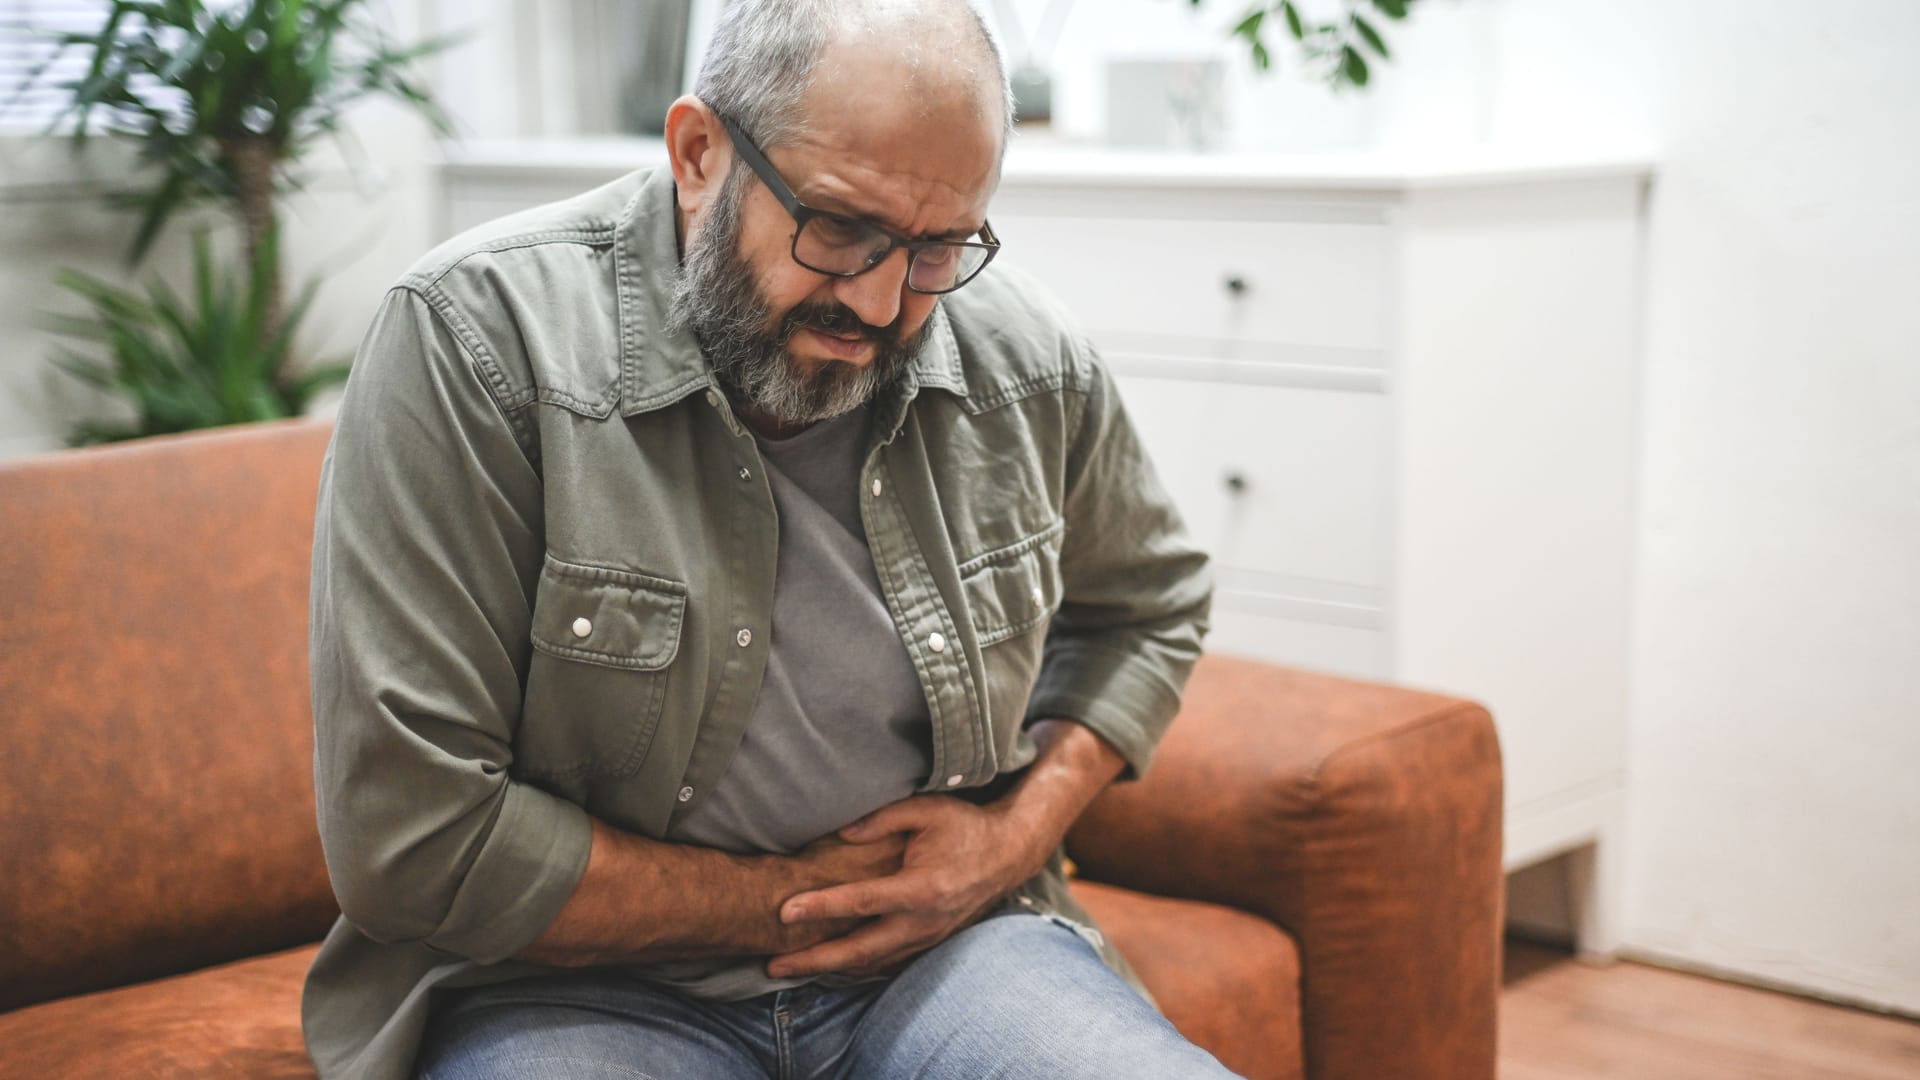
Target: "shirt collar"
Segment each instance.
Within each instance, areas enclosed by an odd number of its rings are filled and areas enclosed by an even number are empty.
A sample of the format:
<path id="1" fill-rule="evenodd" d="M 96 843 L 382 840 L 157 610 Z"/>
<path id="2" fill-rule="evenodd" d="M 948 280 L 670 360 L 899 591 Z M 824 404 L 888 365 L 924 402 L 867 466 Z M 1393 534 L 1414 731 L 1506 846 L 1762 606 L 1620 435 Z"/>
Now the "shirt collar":
<path id="1" fill-rule="evenodd" d="M 710 366 L 688 328 L 670 328 L 670 301 L 674 273 L 679 265 L 675 187 L 671 170 L 663 165 L 643 176 L 638 194 L 627 204 L 616 227 L 614 251 L 620 322 L 622 416 L 631 416 L 667 405 L 697 391 L 716 386 Z M 935 387 L 964 397 L 967 392 L 958 349 L 943 302 L 931 314 L 932 327 L 897 391 L 876 402 L 876 420 L 888 432 L 896 431 L 919 387 Z"/>

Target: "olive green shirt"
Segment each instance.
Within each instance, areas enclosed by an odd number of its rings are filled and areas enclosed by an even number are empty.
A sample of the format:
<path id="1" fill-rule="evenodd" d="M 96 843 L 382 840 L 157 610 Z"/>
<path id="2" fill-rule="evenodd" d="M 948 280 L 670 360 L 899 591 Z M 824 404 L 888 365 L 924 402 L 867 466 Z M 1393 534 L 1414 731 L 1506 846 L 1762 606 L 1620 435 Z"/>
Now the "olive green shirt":
<path id="1" fill-rule="evenodd" d="M 585 871 L 592 816 L 656 840 L 697 807 L 724 773 L 752 713 L 767 659 L 777 548 L 775 510 L 755 439 L 734 413 L 690 333 L 667 327 L 668 299 L 678 261 L 673 180 L 663 168 L 486 226 L 431 252 L 389 292 L 360 350 L 323 466 L 314 544 L 311 639 L 318 823 L 341 912 L 309 973 L 302 1011 L 307 1044 L 322 1077 L 407 1077 L 434 991 L 552 970 L 510 959 L 549 926 Z M 874 402 L 859 507 L 885 599 L 932 716 L 932 771 L 922 791 L 966 794 L 1027 765 L 1036 754 L 1024 725 L 1045 716 L 1082 722 L 1124 754 L 1131 777 L 1145 770 L 1199 651 L 1211 594 L 1205 559 L 1189 542 L 1123 411 L 1110 375 L 1061 311 L 1033 282 L 997 264 L 935 308 L 931 334 L 902 381 Z M 1008 903 L 1086 922 L 1065 891 L 1057 860 Z"/>

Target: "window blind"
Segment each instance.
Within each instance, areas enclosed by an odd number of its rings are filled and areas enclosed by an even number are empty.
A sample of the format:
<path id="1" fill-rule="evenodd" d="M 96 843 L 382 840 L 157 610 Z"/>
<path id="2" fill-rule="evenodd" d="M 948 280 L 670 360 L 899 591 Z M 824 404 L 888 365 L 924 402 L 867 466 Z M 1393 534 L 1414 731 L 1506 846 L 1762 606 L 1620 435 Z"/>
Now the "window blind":
<path id="1" fill-rule="evenodd" d="M 54 55 L 56 45 L 46 37 L 49 32 L 96 31 L 103 23 L 108 5 L 103 0 L 0 0 L 0 132 L 14 134 L 39 133 L 66 107 L 68 94 L 59 87 L 84 75 L 90 58 L 84 50 L 68 49 L 23 90 L 28 79 Z"/>

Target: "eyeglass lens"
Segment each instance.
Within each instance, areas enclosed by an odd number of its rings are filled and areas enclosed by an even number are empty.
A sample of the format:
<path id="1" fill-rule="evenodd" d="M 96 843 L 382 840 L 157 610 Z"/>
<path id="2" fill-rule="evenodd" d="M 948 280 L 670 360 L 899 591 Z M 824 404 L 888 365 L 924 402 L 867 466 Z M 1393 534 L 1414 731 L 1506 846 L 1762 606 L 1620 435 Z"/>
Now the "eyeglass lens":
<path id="1" fill-rule="evenodd" d="M 807 220 L 794 241 L 793 255 L 801 264 L 819 272 L 844 275 L 861 272 L 883 256 L 892 242 L 887 233 L 866 224 L 821 214 Z M 989 253 L 982 247 L 957 242 L 928 244 L 912 250 L 907 286 L 916 291 L 931 293 L 950 291 L 969 279 L 985 262 Z"/>

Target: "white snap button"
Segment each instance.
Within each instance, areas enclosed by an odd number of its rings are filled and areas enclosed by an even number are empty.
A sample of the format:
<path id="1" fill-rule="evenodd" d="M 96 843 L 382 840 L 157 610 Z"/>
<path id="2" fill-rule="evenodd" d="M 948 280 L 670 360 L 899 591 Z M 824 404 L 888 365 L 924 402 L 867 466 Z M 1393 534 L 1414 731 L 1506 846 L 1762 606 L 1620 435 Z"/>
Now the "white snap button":
<path id="1" fill-rule="evenodd" d="M 931 650 L 936 653 L 943 653 L 946 647 L 946 639 L 941 633 L 936 632 L 931 634 L 928 640 L 928 645 Z"/>
<path id="2" fill-rule="evenodd" d="M 964 776 L 960 774 L 956 774 L 947 778 L 946 782 L 946 786 L 951 787 L 957 787 L 963 782 Z"/>
<path id="3" fill-rule="evenodd" d="M 705 399 L 710 406 L 718 406 L 719 402 L 719 395 L 714 390 L 708 390 L 705 395 Z"/>
<path id="4" fill-rule="evenodd" d="M 677 794 L 678 801 L 684 803 L 690 801 L 694 795 L 694 789 L 690 786 L 683 786 Z"/>
<path id="5" fill-rule="evenodd" d="M 592 633 L 592 623 L 588 618 L 580 617 L 574 620 L 572 624 L 572 631 L 577 638 L 586 638 Z"/>
<path id="6" fill-rule="evenodd" d="M 743 467 L 739 469 L 738 474 L 739 478 L 744 481 L 751 479 L 751 474 L 749 468 Z"/>
<path id="7" fill-rule="evenodd" d="M 1032 898 L 1028 896 L 1023 895 L 1018 897 L 1018 901 L 1022 906 L 1029 907 L 1034 907 L 1034 902 Z"/>
<path id="8" fill-rule="evenodd" d="M 743 628 L 739 630 L 736 636 L 737 644 L 742 647 L 746 647 L 750 645 L 752 640 L 752 634 L 750 629 Z"/>
<path id="9" fill-rule="evenodd" d="M 874 478 L 871 483 L 870 489 L 873 496 L 878 497 L 882 492 L 883 487 L 882 482 L 879 478 Z"/>
<path id="10" fill-rule="evenodd" d="M 1040 589 L 1037 587 L 1031 591 L 1031 598 L 1033 605 L 1037 608 L 1044 607 L 1044 596 Z"/>

